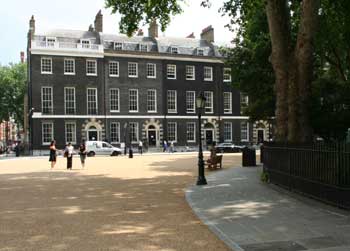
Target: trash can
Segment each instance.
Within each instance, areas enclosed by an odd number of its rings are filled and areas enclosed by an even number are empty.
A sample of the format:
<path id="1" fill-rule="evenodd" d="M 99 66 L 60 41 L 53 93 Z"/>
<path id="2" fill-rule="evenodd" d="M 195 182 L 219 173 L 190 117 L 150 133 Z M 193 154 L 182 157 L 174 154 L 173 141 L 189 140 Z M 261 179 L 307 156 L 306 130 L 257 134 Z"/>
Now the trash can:
<path id="1" fill-rule="evenodd" d="M 255 148 L 249 147 L 245 147 L 244 149 L 243 147 L 242 158 L 242 166 L 256 166 L 256 152 Z"/>

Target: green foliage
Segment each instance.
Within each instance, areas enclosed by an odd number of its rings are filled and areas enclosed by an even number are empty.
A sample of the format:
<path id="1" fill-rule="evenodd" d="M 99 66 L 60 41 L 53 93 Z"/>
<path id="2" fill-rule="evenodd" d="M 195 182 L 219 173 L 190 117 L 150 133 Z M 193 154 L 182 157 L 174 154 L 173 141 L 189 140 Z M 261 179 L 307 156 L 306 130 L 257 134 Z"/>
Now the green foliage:
<path id="1" fill-rule="evenodd" d="M 15 120 L 15 121 L 21 125 L 23 125 L 23 120 L 24 98 L 26 87 L 27 76 L 26 75 L 26 64 L 12 64 L 9 66 L 0 66 L 0 121 L 4 120 L 8 120 L 12 116 Z"/>
<path id="2" fill-rule="evenodd" d="M 263 170 L 260 176 L 260 180 L 265 183 L 269 183 L 270 182 L 269 175 L 267 171 Z"/>

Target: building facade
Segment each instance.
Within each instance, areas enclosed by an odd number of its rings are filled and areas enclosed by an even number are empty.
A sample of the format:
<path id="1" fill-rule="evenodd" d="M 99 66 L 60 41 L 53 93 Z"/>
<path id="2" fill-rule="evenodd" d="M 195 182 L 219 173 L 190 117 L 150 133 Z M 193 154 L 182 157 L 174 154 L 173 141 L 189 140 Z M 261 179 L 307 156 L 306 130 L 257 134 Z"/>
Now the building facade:
<path id="1" fill-rule="evenodd" d="M 164 140 L 173 141 L 178 146 L 198 146 L 198 117 L 195 102 L 196 97 L 202 92 L 206 98 L 206 104 L 202 116 L 202 139 L 205 145 L 214 142 L 223 142 L 246 143 L 251 141 L 253 128 L 246 117 L 241 115 L 241 104 L 244 97 L 231 84 L 231 70 L 224 67 L 224 60 L 214 43 L 214 29 L 210 26 L 203 30 L 200 39 L 158 37 L 158 28 L 155 22 L 151 23 L 148 36 L 143 36 L 141 30 L 137 36 L 131 37 L 103 33 L 103 18 L 101 12 L 96 15 L 94 28 L 90 26 L 88 31 L 56 30 L 42 34 L 36 34 L 34 16 L 30 21 L 30 29 L 28 35 L 28 108 L 33 111 L 30 117 L 30 136 L 33 149 L 46 149 L 52 139 L 56 140 L 59 147 L 63 147 L 68 141 L 76 145 L 83 140 L 104 140 L 118 146 L 121 142 L 136 144 L 140 141 L 150 147 L 160 147 Z"/>

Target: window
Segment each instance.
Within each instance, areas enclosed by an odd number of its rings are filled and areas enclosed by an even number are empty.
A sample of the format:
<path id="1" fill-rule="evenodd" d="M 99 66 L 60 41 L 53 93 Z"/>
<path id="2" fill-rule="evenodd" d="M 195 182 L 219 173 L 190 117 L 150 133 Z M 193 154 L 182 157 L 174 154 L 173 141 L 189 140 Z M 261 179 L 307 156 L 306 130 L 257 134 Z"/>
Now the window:
<path id="1" fill-rule="evenodd" d="M 82 41 L 81 39 L 81 44 L 82 48 L 90 48 L 90 40 L 83 39 Z"/>
<path id="2" fill-rule="evenodd" d="M 97 115 L 97 89 L 95 88 L 88 88 L 87 91 L 87 114 L 92 115 Z"/>
<path id="3" fill-rule="evenodd" d="M 95 60 L 86 60 L 86 75 L 91 76 L 97 76 L 97 61 Z"/>
<path id="4" fill-rule="evenodd" d="M 64 74 L 67 75 L 74 75 L 75 73 L 75 59 L 64 59 Z"/>
<path id="5" fill-rule="evenodd" d="M 138 63 L 130 62 L 128 64 L 128 76 L 132 78 L 137 78 L 138 76 Z"/>
<path id="6" fill-rule="evenodd" d="M 172 54 L 178 54 L 178 47 L 171 47 L 170 50 Z"/>
<path id="7" fill-rule="evenodd" d="M 129 112 L 138 112 L 138 90 L 136 89 L 130 89 L 129 92 Z"/>
<path id="8" fill-rule="evenodd" d="M 138 130 L 139 132 L 138 126 L 139 126 L 137 122 L 130 122 L 129 127 L 130 125 L 130 135 L 132 143 L 138 143 L 139 139 L 138 141 Z"/>
<path id="9" fill-rule="evenodd" d="M 175 122 L 169 122 L 168 125 L 168 139 L 169 141 L 173 141 L 176 142 L 177 140 L 177 123 Z"/>
<path id="10" fill-rule="evenodd" d="M 41 74 L 52 74 L 52 58 L 41 58 Z"/>
<path id="11" fill-rule="evenodd" d="M 149 51 L 148 50 L 148 45 L 146 44 L 139 44 L 139 50 L 145 52 Z"/>
<path id="12" fill-rule="evenodd" d="M 213 68 L 211 67 L 204 67 L 204 81 L 213 81 L 213 74 L 212 76 L 213 72 Z"/>
<path id="13" fill-rule="evenodd" d="M 51 141 L 54 139 L 53 124 L 52 122 L 43 122 L 42 125 L 42 144 L 45 145 L 50 145 Z"/>
<path id="14" fill-rule="evenodd" d="M 242 93 L 240 95 L 240 99 L 241 107 L 243 108 L 247 107 L 249 103 L 249 99 L 248 96 Z"/>
<path id="15" fill-rule="evenodd" d="M 65 135 L 66 143 L 69 143 L 76 144 L 76 123 L 74 122 L 66 122 L 65 125 Z"/>
<path id="16" fill-rule="evenodd" d="M 123 48 L 123 43 L 121 42 L 115 42 L 114 45 L 114 50 L 122 50 Z"/>
<path id="17" fill-rule="evenodd" d="M 195 80 L 195 66 L 188 66 L 187 64 L 186 69 L 186 80 Z"/>
<path id="18" fill-rule="evenodd" d="M 110 111 L 113 112 L 119 112 L 119 89 L 113 88 L 111 89 L 110 90 Z"/>
<path id="19" fill-rule="evenodd" d="M 147 78 L 156 78 L 156 64 L 148 63 L 147 66 Z"/>
<path id="20" fill-rule="evenodd" d="M 47 47 L 55 47 L 56 39 L 55 37 L 49 37 L 45 39 L 47 40 L 46 41 Z"/>
<path id="21" fill-rule="evenodd" d="M 198 48 L 197 51 L 197 55 L 200 56 L 204 56 L 204 49 L 202 49 Z"/>
<path id="22" fill-rule="evenodd" d="M 228 122 L 225 122 L 224 125 L 224 141 L 227 142 L 232 142 L 232 123 Z"/>
<path id="23" fill-rule="evenodd" d="M 224 82 L 231 82 L 231 68 L 224 68 L 223 77 Z"/>
<path id="24" fill-rule="evenodd" d="M 186 109 L 187 113 L 195 113 L 195 91 L 186 91 Z"/>
<path id="25" fill-rule="evenodd" d="M 155 112 L 157 111 L 156 106 L 156 90 L 154 89 L 149 89 L 147 92 L 147 111 L 150 112 Z"/>
<path id="26" fill-rule="evenodd" d="M 109 61 L 109 76 L 112 77 L 119 77 L 119 62 L 115 61 Z"/>
<path id="27" fill-rule="evenodd" d="M 204 92 L 204 95 L 206 99 L 205 104 L 205 113 L 213 113 L 213 92 L 209 91 L 205 91 L 207 92 Z"/>
<path id="28" fill-rule="evenodd" d="M 177 91 L 175 90 L 168 90 L 167 93 L 167 101 L 168 109 L 168 113 L 176 113 L 177 111 Z"/>
<path id="29" fill-rule="evenodd" d="M 167 67 L 167 78 L 170 79 L 176 79 L 176 65 L 172 65 L 168 64 Z"/>
<path id="30" fill-rule="evenodd" d="M 73 87 L 66 87 L 64 88 L 64 92 L 65 110 L 65 114 L 70 115 L 75 114 L 76 105 L 75 104 L 75 88 Z"/>
<path id="31" fill-rule="evenodd" d="M 232 93 L 230 92 L 225 92 L 223 93 L 224 99 L 224 113 L 232 113 Z"/>
<path id="32" fill-rule="evenodd" d="M 249 141 L 249 134 L 248 130 L 249 130 L 248 122 L 241 122 L 241 141 Z"/>
<path id="33" fill-rule="evenodd" d="M 53 94 L 52 87 L 42 87 L 41 91 L 42 111 L 43 114 L 52 114 L 53 112 Z"/>
<path id="34" fill-rule="evenodd" d="M 111 122 L 110 127 L 110 141 L 113 143 L 119 143 L 120 141 L 120 123 L 118 122 Z"/>
<path id="35" fill-rule="evenodd" d="M 195 124 L 194 122 L 191 122 L 187 123 L 187 142 L 195 142 Z"/>

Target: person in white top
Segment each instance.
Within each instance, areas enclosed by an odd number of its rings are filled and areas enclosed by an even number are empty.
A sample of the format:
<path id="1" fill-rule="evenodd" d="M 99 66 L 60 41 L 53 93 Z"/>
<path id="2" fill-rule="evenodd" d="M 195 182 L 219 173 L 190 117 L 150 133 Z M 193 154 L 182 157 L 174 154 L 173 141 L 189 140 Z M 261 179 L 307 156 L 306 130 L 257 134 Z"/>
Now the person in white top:
<path id="1" fill-rule="evenodd" d="M 139 144 L 139 145 L 138 149 L 140 154 L 142 155 L 143 147 L 143 143 L 140 139 Z"/>
<path id="2" fill-rule="evenodd" d="M 67 157 L 67 170 L 72 170 L 72 161 L 73 157 L 74 149 L 71 143 L 67 143 L 69 144 L 66 146 L 64 153 L 65 151 L 65 157 Z"/>

